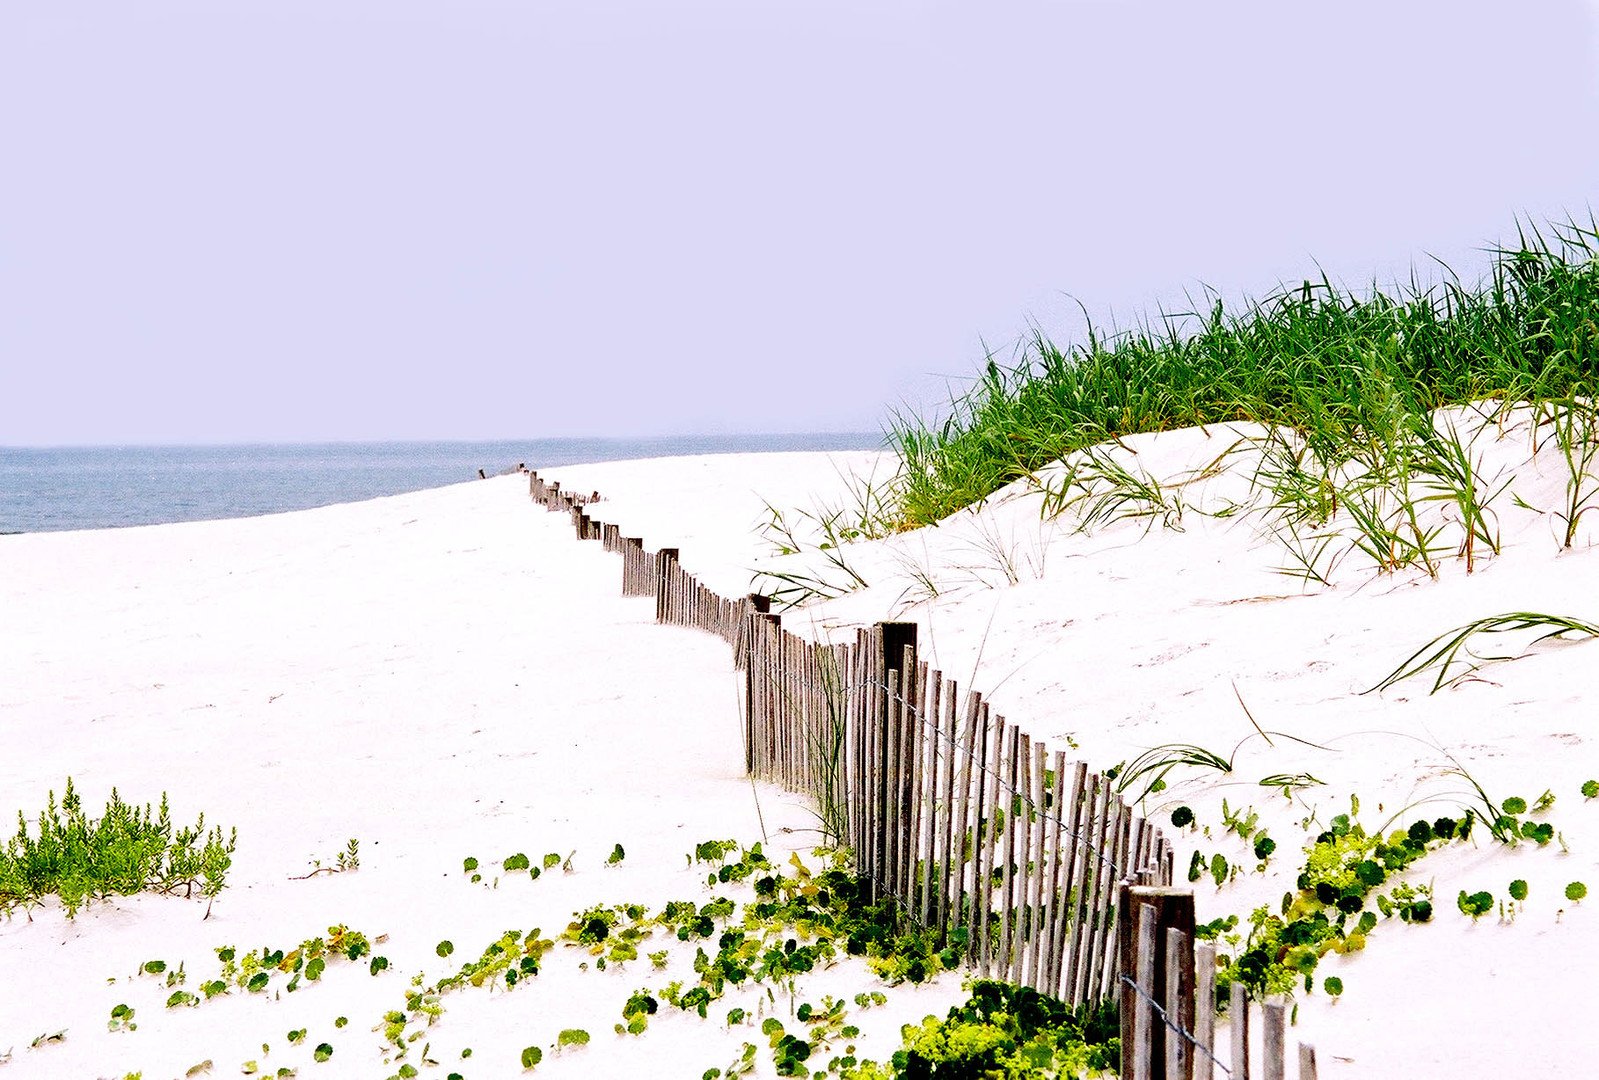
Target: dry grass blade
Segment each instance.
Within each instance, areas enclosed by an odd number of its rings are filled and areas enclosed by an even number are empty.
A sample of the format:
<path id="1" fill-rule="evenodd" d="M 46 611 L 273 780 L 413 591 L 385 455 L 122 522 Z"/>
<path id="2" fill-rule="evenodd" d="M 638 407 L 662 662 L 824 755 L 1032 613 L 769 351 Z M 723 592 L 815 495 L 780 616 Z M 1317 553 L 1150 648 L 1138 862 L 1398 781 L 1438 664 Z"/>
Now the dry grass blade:
<path id="1" fill-rule="evenodd" d="M 1233 772 L 1233 761 L 1207 749 L 1193 744 L 1172 743 L 1153 747 L 1145 751 L 1122 768 L 1115 778 L 1116 791 L 1123 795 L 1138 781 L 1143 780 L 1142 790 L 1132 801 L 1136 804 L 1152 793 L 1164 789 L 1166 776 L 1179 766 L 1213 769 L 1224 774 Z"/>
<path id="2" fill-rule="evenodd" d="M 1079 531 L 1086 532 L 1124 520 L 1144 520 L 1146 532 L 1158 519 L 1164 527 L 1181 531 L 1184 506 L 1181 501 L 1155 478 L 1140 468 L 1136 472 L 1118 461 L 1107 447 L 1091 446 L 1083 449 L 1069 464 L 1058 488 L 1046 483 L 1041 511 L 1044 517 L 1055 517 L 1074 507 L 1081 505 Z"/>
<path id="3" fill-rule="evenodd" d="M 1478 635 L 1514 633 L 1543 628 L 1544 632 L 1527 644 L 1526 649 L 1550 638 L 1563 638 L 1567 633 L 1599 638 L 1599 625 L 1573 617 L 1530 612 L 1512 612 L 1479 619 L 1435 637 L 1365 693 L 1379 692 L 1403 680 L 1433 669 L 1437 672 L 1430 694 L 1435 693 L 1468 677 L 1487 664 L 1514 660 L 1525 654 L 1525 650 L 1514 655 L 1484 655 L 1473 652 L 1467 644 Z"/>

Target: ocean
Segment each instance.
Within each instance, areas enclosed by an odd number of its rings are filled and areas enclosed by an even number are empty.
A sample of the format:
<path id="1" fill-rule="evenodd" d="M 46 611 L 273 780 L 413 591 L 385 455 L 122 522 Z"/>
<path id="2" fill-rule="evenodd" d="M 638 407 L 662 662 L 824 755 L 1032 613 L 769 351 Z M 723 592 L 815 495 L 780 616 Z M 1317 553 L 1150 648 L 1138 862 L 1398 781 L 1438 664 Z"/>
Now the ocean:
<path id="1" fill-rule="evenodd" d="M 481 468 L 490 476 L 524 464 L 535 470 L 571 464 L 694 454 L 877 449 L 884 441 L 877 433 L 680 436 L 667 437 L 534 439 L 485 442 L 417 442 L 37 448 L 0 448 L 0 533 L 90 529 L 250 516 L 315 507 L 425 489 L 473 479 Z"/>

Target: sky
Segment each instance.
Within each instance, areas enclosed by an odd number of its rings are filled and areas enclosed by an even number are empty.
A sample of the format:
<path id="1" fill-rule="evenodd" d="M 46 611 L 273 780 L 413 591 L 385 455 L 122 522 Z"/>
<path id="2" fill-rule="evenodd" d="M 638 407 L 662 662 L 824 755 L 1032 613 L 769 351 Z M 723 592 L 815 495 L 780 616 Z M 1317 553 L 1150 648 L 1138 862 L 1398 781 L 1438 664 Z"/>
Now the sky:
<path id="1" fill-rule="evenodd" d="M 933 410 L 993 353 L 1007 359 L 1030 325 L 1074 341 L 1086 310 L 1101 325 L 1128 325 L 1209 285 L 1232 298 L 1322 273 L 1355 286 L 1403 278 L 1440 257 L 1469 279 L 1487 266 L 1483 250 L 1526 221 L 1589 217 L 1599 171 L 1599 4 L 1574 2 L 1175 3 L 841 0 L 0 0 L 0 446 L 880 430 L 894 409 Z"/>

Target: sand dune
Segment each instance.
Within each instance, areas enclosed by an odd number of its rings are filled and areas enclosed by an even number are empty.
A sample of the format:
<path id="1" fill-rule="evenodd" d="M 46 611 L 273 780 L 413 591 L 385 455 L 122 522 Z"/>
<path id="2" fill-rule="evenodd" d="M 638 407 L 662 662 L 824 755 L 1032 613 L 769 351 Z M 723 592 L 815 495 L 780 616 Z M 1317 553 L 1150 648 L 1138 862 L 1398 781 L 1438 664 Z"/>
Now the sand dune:
<path id="1" fill-rule="evenodd" d="M 472 954 L 507 927 L 557 929 L 588 904 L 704 896 L 702 876 L 683 857 L 701 839 L 766 837 L 774 850 L 809 850 L 816 821 L 801 803 L 742 777 L 735 678 L 721 641 L 653 624 L 649 602 L 618 597 L 616 557 L 572 541 L 569 522 L 530 507 L 524 478 L 508 477 L 389 499 L 244 521 L 0 538 L 0 731 L 0 815 L 36 811 L 70 774 L 91 806 L 112 788 L 140 802 L 171 792 L 174 815 L 239 826 L 231 885 L 203 921 L 204 902 L 144 896 L 96 904 L 69 921 L 51 904 L 0 926 L 0 1075 L 177 1077 L 205 1059 L 224 1075 L 250 1060 L 311 1075 L 389 1076 L 374 1024 L 402 1002 L 412 974 L 442 975 L 441 938 Z M 1344 996 L 1302 995 L 1294 1037 L 1317 1043 L 1324 1077 L 1572 1075 L 1599 1052 L 1582 979 L 1599 956 L 1593 905 L 1561 897 L 1569 881 L 1599 886 L 1599 806 L 1578 792 L 1599 770 L 1591 703 L 1599 694 L 1598 644 L 1549 644 L 1434 696 L 1420 679 L 1362 694 L 1435 633 L 1497 611 L 1551 611 L 1599 619 L 1599 561 L 1586 530 L 1576 550 L 1558 551 L 1546 515 L 1500 503 L 1504 550 L 1470 575 L 1451 557 L 1439 575 L 1376 576 L 1351 563 L 1324 589 L 1273 573 L 1282 552 L 1249 515 L 1205 516 L 1238 492 L 1236 472 L 1185 488 L 1181 531 L 1133 520 L 1078 534 L 1070 519 L 1040 520 L 1038 490 L 1023 483 L 935 528 L 850 547 L 847 556 L 872 586 L 784 618 L 823 636 L 887 616 L 918 620 L 928 658 L 983 691 L 1014 721 L 1102 769 L 1164 742 L 1196 743 L 1232 757 L 1232 772 L 1178 771 L 1144 805 L 1157 816 L 1185 804 L 1211 832 L 1177 832 L 1181 865 L 1194 849 L 1246 866 L 1227 886 L 1196 885 L 1201 920 L 1275 903 L 1291 887 L 1305 837 L 1358 799 L 1369 828 L 1423 799 L 1439 815 L 1462 801 L 1457 762 L 1496 797 L 1557 795 L 1546 815 L 1563 843 L 1506 849 L 1485 837 L 1429 855 L 1409 877 L 1433 886 L 1438 914 L 1430 925 L 1382 924 L 1362 954 L 1326 959 L 1317 974 L 1343 977 Z M 521 1047 L 543 1045 L 542 1076 L 693 1076 L 728 1063 L 759 1031 L 664 1012 L 640 1038 L 610 1033 L 629 992 L 664 980 L 643 961 L 599 973 L 566 951 L 517 991 L 456 995 L 427 1036 L 439 1075 L 516 1076 Z M 728 595 L 749 590 L 751 569 L 774 563 L 753 532 L 765 509 L 842 499 L 843 474 L 883 467 L 874 456 L 791 454 L 664 460 L 550 470 L 567 489 L 602 491 L 601 517 L 657 546 L 681 546 L 685 567 Z M 337 922 L 382 935 L 390 970 L 332 969 L 323 984 L 272 1000 L 235 993 L 192 1009 L 165 1010 L 166 984 L 132 972 L 151 958 L 205 970 L 218 946 L 290 945 Z M 930 988 L 889 990 L 889 1006 L 858 1016 L 863 1054 L 885 1057 L 899 1027 L 960 997 L 959 978 L 948 974 Z M 1128 441 L 1141 467 L 1169 480 L 1248 433 L 1215 429 Z M 1557 477 L 1516 431 L 1485 448 L 1533 508 L 1548 503 Z M 574 872 L 469 883 L 462 858 L 498 861 L 514 851 L 573 853 Z M 1255 811 L 1279 847 L 1263 873 L 1222 826 L 1221 804 Z M 1468 919 L 1454 908 L 1459 889 L 1505 895 L 1513 877 L 1531 887 L 1514 919 Z M 874 981 L 847 962 L 804 982 L 799 995 L 854 995 Z M 356 837 L 360 870 L 293 880 Z M 1276 773 L 1316 777 L 1291 800 L 1260 780 Z M 554 1052 L 556 1032 L 580 1026 L 595 1036 L 587 1048 Z M 110 1008 L 135 1004 L 139 1030 L 107 1032 Z M 309 1047 L 326 1039 L 336 1055 L 314 1065 Z M 66 1039 L 29 1050 L 34 1037 L 64 1029 Z M 616 842 L 628 852 L 620 867 L 602 866 Z"/>

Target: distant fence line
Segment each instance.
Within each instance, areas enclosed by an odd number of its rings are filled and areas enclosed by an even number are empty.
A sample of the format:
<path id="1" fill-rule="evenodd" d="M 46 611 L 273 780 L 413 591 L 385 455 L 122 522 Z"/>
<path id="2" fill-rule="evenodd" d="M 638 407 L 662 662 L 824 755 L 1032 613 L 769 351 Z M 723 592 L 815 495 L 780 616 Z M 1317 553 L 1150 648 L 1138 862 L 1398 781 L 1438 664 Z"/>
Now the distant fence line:
<path id="1" fill-rule="evenodd" d="M 1214 970 L 1214 948 L 1200 945 L 1208 969 L 1196 980 L 1192 892 L 1173 888 L 1174 850 L 1157 826 L 1130 810 L 1110 778 L 1047 748 L 994 711 L 978 691 L 965 690 L 917 657 L 915 623 L 886 622 L 857 630 L 853 643 L 816 643 L 785 630 L 766 596 L 722 597 L 684 570 L 674 547 L 654 551 L 588 512 L 598 495 L 567 492 L 531 471 L 530 496 L 547 510 L 569 514 L 578 540 L 597 540 L 622 557 L 621 594 L 654 598 L 657 622 L 706 630 L 727 640 L 743 680 L 741 703 L 746 770 L 752 775 L 811 797 L 828 834 L 854 851 L 856 871 L 877 898 L 893 899 L 902 915 L 947 945 L 958 944 L 981 975 L 1027 986 L 1074 1005 L 1120 999 L 1124 1077 L 1210 1077 L 1212 1066 L 1237 1080 L 1250 1076 L 1247 1051 L 1230 1067 L 1216 1062 L 1195 1018 L 1214 1024 Z M 1276 1054 L 1268 1044 L 1262 1076 L 1282 1078 L 1280 1036 Z M 1178 937 L 1146 949 L 1141 930 L 1155 940 L 1157 928 Z M 1247 1031 L 1247 1002 L 1235 999 L 1239 1030 Z M 1159 954 L 1160 976 L 1144 970 Z"/>

